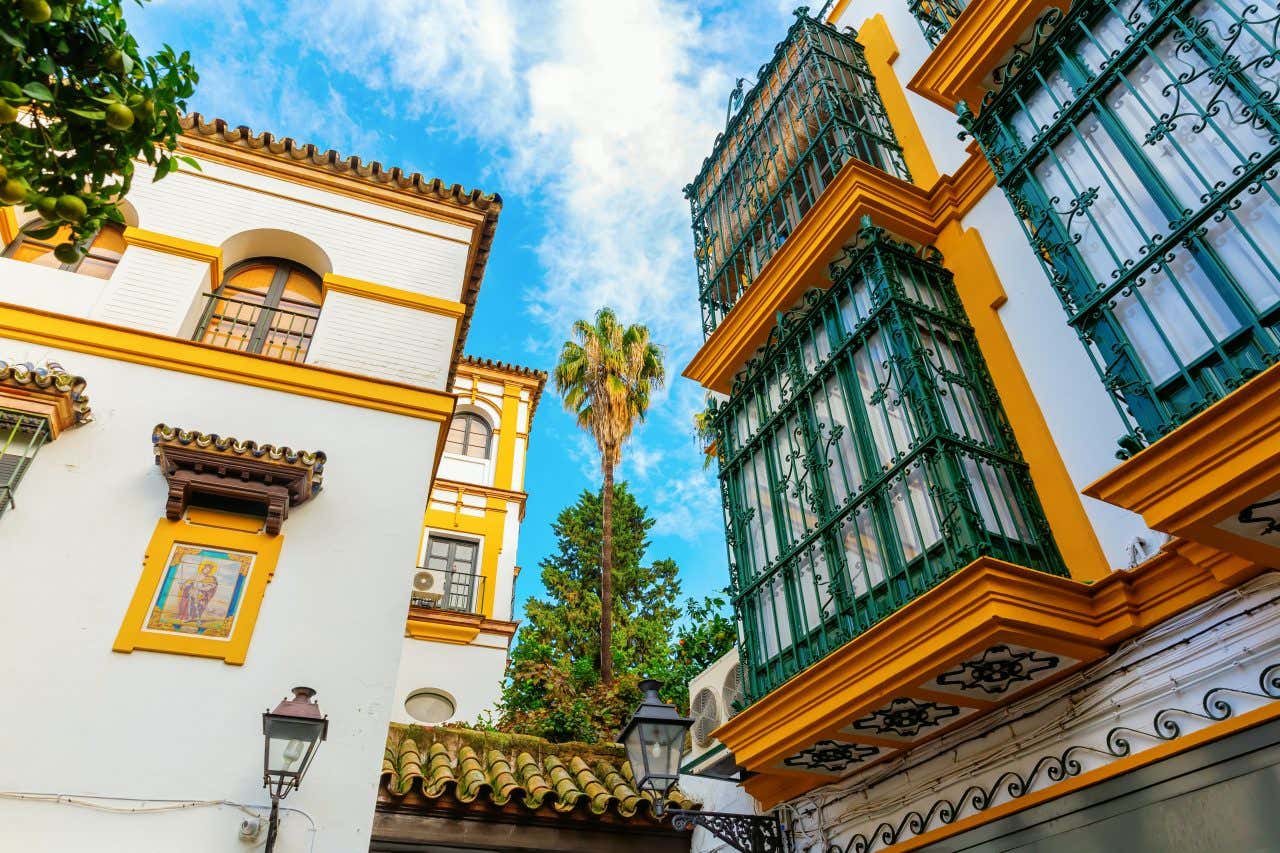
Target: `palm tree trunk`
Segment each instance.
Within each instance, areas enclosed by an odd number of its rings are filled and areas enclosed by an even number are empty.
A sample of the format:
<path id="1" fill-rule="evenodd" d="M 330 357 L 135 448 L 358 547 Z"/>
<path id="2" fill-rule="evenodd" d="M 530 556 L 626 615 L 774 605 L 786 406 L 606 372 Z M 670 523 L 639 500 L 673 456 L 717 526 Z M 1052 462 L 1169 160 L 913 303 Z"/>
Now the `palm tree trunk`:
<path id="1" fill-rule="evenodd" d="M 613 680 L 612 639 L 612 590 L 613 534 L 612 525 L 613 503 L 613 463 L 608 452 L 602 454 L 603 483 L 602 498 L 602 540 L 600 597 L 601 601 L 600 654 L 600 670 L 601 680 L 604 685 L 610 685 Z"/>

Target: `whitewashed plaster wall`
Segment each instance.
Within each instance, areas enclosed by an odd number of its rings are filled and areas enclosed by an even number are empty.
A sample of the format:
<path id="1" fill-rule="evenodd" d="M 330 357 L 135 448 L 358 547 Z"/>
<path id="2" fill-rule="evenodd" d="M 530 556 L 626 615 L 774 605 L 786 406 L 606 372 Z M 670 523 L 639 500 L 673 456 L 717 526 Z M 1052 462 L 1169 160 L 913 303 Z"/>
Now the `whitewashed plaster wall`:
<path id="1" fill-rule="evenodd" d="M 406 712 L 404 703 L 412 693 L 429 688 L 443 691 L 454 699 L 456 713 L 447 721 L 473 723 L 483 713 L 492 711 L 500 698 L 507 657 L 507 637 L 482 632 L 472 644 L 455 644 L 404 638 L 391 715 L 392 722 L 413 723 L 418 722 Z"/>
<path id="2" fill-rule="evenodd" d="M 343 853 L 366 849 L 405 624 L 405 568 L 414 558 L 438 428 L 431 422 L 0 338 L 0 358 L 57 362 L 86 378 L 96 420 L 68 431 L 40 451 L 16 493 L 17 506 L 0 518 L 0 562 L 7 605 L 0 626 L 0 683 L 9 688 L 0 707 L 0 791 L 263 803 L 261 712 L 281 701 L 295 684 L 312 686 L 330 722 L 329 736 L 302 787 L 285 802 L 315 821 L 314 850 Z M 245 664 L 143 651 L 123 655 L 110 650 L 138 580 L 146 544 L 164 511 L 167 487 L 153 460 L 150 432 L 157 422 L 328 453 L 323 491 L 284 521 L 282 556 L 264 599 Z M 232 808 L 197 808 L 157 819 L 0 798 L 0 850 L 242 850 L 235 836 L 241 815 Z M 313 849 L 308 820 L 289 816 L 278 849 L 283 853 Z"/>
<path id="3" fill-rule="evenodd" d="M 995 187 L 964 219 L 962 225 L 980 233 L 1009 298 L 998 312 L 1077 491 L 1119 464 L 1114 455 L 1124 426 L 1086 352 L 1067 323 L 1066 316 L 1002 191 Z M 904 88 L 931 51 L 904 0 L 854 0 L 843 12 L 837 25 L 859 27 L 872 16 L 883 15 L 901 54 L 892 67 Z M 1132 565 L 1134 540 L 1141 538 L 1152 553 L 1165 537 L 1148 529 L 1139 516 L 1084 496 L 1080 497 L 1113 569 Z M 907 98 L 939 171 L 945 174 L 957 169 L 967 157 L 954 114 L 907 90 Z"/>

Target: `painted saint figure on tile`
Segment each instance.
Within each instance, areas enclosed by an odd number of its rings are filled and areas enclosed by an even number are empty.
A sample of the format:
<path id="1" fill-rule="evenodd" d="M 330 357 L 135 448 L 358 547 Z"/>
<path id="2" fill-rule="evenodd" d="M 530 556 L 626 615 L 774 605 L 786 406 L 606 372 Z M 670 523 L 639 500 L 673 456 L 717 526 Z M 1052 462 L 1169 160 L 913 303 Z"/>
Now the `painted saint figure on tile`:
<path id="1" fill-rule="evenodd" d="M 231 635 L 245 585 L 254 562 L 254 554 L 175 543 L 151 606 L 146 624 L 146 630 L 225 639 Z"/>

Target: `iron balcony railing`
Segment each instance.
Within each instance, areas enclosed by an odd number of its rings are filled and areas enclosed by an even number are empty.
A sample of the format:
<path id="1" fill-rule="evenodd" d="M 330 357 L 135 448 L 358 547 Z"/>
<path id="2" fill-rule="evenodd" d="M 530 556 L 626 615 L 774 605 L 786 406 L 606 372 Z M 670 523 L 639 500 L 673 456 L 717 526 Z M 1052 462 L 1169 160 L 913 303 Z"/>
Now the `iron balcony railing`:
<path id="1" fill-rule="evenodd" d="M 704 335 L 714 330 L 846 163 L 855 158 L 905 180 L 910 177 L 861 47 L 854 38 L 808 17 L 803 7 L 771 61 L 759 70 L 757 84 L 743 96 L 737 91 L 729 107 L 739 106 L 695 180 L 684 189 L 691 206 Z"/>
<path id="2" fill-rule="evenodd" d="M 0 517 L 8 508 L 16 508 L 15 491 L 35 456 L 48 438 L 49 423 L 45 418 L 14 410 L 0 409 Z"/>
<path id="3" fill-rule="evenodd" d="M 742 628 L 743 671 L 748 700 L 753 702 L 984 554 L 1061 576 L 1066 571 L 954 286 L 935 252 L 921 253 L 864 222 L 858 241 L 832 269 L 832 287 L 810 293 L 802 307 L 781 320 L 766 348 L 737 381 L 728 401 L 709 410 L 716 433 L 735 609 Z"/>
<path id="4" fill-rule="evenodd" d="M 918 22 L 926 40 L 932 47 L 936 47 L 968 6 L 968 0 L 911 0 L 910 11 Z"/>
<path id="5" fill-rule="evenodd" d="M 256 353 L 288 361 L 304 361 L 318 321 L 319 309 L 311 311 L 298 311 L 269 306 L 249 298 L 235 298 L 214 293 L 203 295 L 204 307 L 193 339 L 227 349 Z"/>
<path id="6" fill-rule="evenodd" d="M 485 597 L 485 585 L 486 579 L 483 575 L 446 570 L 442 571 L 419 566 L 417 573 L 428 573 L 433 580 L 430 590 L 419 589 L 416 585 L 410 596 L 410 606 L 464 613 L 482 614 Z"/>
<path id="7" fill-rule="evenodd" d="M 1120 441 L 1122 458 L 1160 438 L 1280 359 L 1280 264 L 1274 248 L 1280 238 L 1280 13 L 1274 4 L 1195 0 L 1075 0 L 1068 10 L 1049 9 L 991 78 L 997 83 L 976 112 L 961 104 L 961 123 L 978 140 L 1067 314 L 1129 431 Z"/>

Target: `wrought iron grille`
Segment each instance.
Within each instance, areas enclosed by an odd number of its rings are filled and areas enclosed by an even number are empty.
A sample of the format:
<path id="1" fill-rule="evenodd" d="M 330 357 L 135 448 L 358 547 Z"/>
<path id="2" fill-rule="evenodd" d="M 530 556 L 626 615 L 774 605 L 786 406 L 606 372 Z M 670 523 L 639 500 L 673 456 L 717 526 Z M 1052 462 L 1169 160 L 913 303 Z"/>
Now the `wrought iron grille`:
<path id="1" fill-rule="evenodd" d="M 0 409 L 0 517 L 9 509 L 17 506 L 14 495 L 19 483 L 28 469 L 36 454 L 48 438 L 48 422 L 45 418 L 16 410 Z"/>
<path id="2" fill-rule="evenodd" d="M 936 47 L 951 28 L 968 5 L 968 0 L 910 0 L 910 10 L 920 26 L 925 38 L 931 46 Z"/>
<path id="3" fill-rule="evenodd" d="M 908 181 L 909 174 L 860 45 L 850 36 L 808 17 L 804 6 L 770 62 L 758 71 L 758 82 L 747 94 L 694 181 L 684 189 L 691 206 L 704 334 L 710 335 L 848 160 L 858 159 Z"/>
<path id="4" fill-rule="evenodd" d="M 961 104 L 961 122 L 978 139 L 1080 337 L 1130 431 L 1120 441 L 1122 457 L 1161 437 L 1271 364 L 1280 356 L 1280 269 L 1273 249 L 1280 234 L 1277 176 L 1280 159 L 1280 65 L 1277 61 L 1278 10 L 1274 2 L 1239 0 L 1077 0 L 1067 11 L 1049 10 L 994 78 L 998 87 L 987 95 L 977 116 Z"/>
<path id="5" fill-rule="evenodd" d="M 781 319 L 764 351 L 739 378 L 728 401 L 709 410 L 717 435 L 734 604 L 742 627 L 743 670 L 748 702 L 760 697 L 983 554 L 1057 574 L 1066 573 L 954 286 L 935 250 L 920 251 L 891 239 L 865 219 L 857 240 L 831 269 L 832 287 L 809 293 L 802 307 Z"/>
<path id="6" fill-rule="evenodd" d="M 428 593 L 415 590 L 411 595 L 410 602 L 412 606 L 476 614 L 481 613 L 486 578 L 479 574 L 447 570 L 442 573 L 438 590 L 434 589 Z M 419 567 L 422 571 L 428 567 Z"/>
<path id="7" fill-rule="evenodd" d="M 267 305 L 252 298 L 235 298 L 215 293 L 204 294 L 205 305 L 193 339 L 228 349 L 256 353 L 284 360 L 299 362 L 304 360 L 318 321 L 319 309 L 296 311 Z"/>

